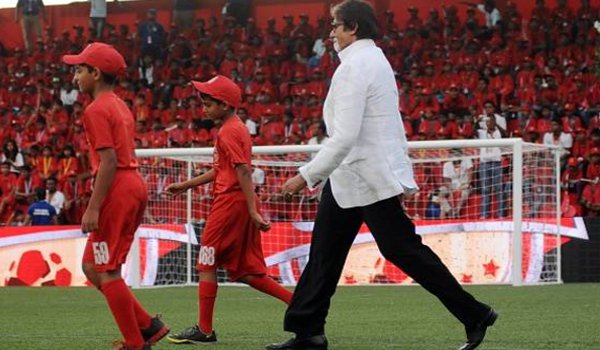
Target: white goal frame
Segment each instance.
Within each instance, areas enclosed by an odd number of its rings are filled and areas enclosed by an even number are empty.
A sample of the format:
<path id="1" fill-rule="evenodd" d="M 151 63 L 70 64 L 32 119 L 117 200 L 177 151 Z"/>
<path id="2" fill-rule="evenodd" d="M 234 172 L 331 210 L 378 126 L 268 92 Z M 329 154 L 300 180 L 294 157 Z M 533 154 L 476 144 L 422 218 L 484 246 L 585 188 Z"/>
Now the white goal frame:
<path id="1" fill-rule="evenodd" d="M 499 147 L 510 149 L 513 156 L 512 167 L 512 218 L 513 222 L 512 249 L 511 284 L 515 286 L 523 286 L 522 269 L 522 252 L 523 218 L 522 214 L 523 200 L 523 148 L 525 144 L 521 138 L 510 138 L 508 139 L 486 140 L 455 140 L 421 141 L 409 142 L 409 148 L 420 149 L 482 148 L 487 147 Z M 135 151 L 138 158 L 156 157 L 184 159 L 194 157 L 209 157 L 213 155 L 213 148 L 180 148 L 176 149 L 139 149 Z M 254 155 L 264 154 L 311 153 L 317 152 L 321 149 L 321 145 L 282 145 L 280 146 L 255 146 L 252 150 Z M 560 156 L 564 152 L 561 148 L 536 144 L 536 146 L 551 149 L 554 153 L 554 160 L 556 184 L 556 225 L 553 233 L 557 236 L 559 243 L 561 238 L 560 187 Z M 129 283 L 135 288 L 140 288 L 140 269 L 139 240 L 136 235 L 130 254 L 131 265 Z M 187 285 L 192 285 L 192 270 L 195 266 L 191 254 L 192 232 L 188 232 L 187 253 Z M 561 259 L 560 244 L 557 244 L 557 282 L 545 282 L 541 284 L 562 283 L 561 270 Z M 191 223 L 192 207 L 192 190 L 187 190 L 187 222 Z M 192 177 L 192 159 L 187 164 L 187 179 Z"/>

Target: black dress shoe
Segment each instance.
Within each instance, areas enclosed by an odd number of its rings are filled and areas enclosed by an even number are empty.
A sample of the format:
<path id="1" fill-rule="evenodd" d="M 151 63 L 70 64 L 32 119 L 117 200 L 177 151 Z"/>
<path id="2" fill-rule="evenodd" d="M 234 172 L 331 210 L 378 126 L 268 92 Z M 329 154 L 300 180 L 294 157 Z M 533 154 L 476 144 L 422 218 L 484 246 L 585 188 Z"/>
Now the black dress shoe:
<path id="1" fill-rule="evenodd" d="M 299 338 L 298 336 L 292 338 L 285 342 L 271 344 L 266 346 L 266 350 L 282 350 L 286 349 L 295 350 L 320 350 L 327 349 L 328 345 L 327 338 L 323 335 L 314 335 L 316 336 L 304 337 Z"/>
<path id="2" fill-rule="evenodd" d="M 480 322 L 470 328 L 466 328 L 467 341 L 464 345 L 459 348 L 459 350 L 472 350 L 477 348 L 482 342 L 485 337 L 487 328 L 493 325 L 498 317 L 498 314 L 491 308 L 488 313 L 484 319 Z"/>

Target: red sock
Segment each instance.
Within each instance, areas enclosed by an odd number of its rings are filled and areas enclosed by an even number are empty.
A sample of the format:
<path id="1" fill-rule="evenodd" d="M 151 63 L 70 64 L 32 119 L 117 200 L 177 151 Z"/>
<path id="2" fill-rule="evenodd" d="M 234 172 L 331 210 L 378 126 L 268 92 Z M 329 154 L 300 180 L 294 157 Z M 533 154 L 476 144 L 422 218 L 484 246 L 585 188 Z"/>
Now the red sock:
<path id="1" fill-rule="evenodd" d="M 211 334 L 213 330 L 213 314 L 217 291 L 218 286 L 216 282 L 201 281 L 199 284 L 199 288 L 198 292 L 199 298 L 199 309 L 198 324 L 201 331 L 206 334 Z"/>
<path id="2" fill-rule="evenodd" d="M 134 294 L 129 291 L 132 299 L 133 301 L 134 311 L 135 313 L 138 326 L 141 329 L 145 329 L 149 327 L 151 323 L 151 318 L 152 318 L 148 313 L 143 307 L 137 299 Z"/>
<path id="3" fill-rule="evenodd" d="M 129 289 L 122 278 L 103 284 L 101 290 L 105 297 L 116 322 L 123 336 L 124 336 L 126 345 L 135 349 L 143 347 L 144 341 L 139 328 L 134 309 L 134 304 Z"/>
<path id="4" fill-rule="evenodd" d="M 255 289 L 272 296 L 277 298 L 289 305 L 292 299 L 293 293 L 286 289 L 282 286 L 269 277 L 264 275 L 262 276 L 251 276 L 248 280 L 248 284 Z"/>

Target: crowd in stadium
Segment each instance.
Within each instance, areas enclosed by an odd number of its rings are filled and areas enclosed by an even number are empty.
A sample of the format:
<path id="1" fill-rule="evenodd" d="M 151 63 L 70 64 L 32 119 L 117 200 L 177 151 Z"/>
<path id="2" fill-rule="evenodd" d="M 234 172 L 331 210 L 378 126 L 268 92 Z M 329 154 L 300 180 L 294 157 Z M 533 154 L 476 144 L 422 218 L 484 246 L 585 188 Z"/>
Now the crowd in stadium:
<path id="1" fill-rule="evenodd" d="M 401 24 L 393 12 L 387 11 L 381 16 L 382 38 L 378 43 L 385 52 L 397 76 L 400 107 L 408 140 L 424 140 L 521 137 L 528 142 L 561 145 L 570 153 L 563 160 L 563 216 L 600 215 L 600 92 L 596 46 L 600 38 L 594 25 L 599 11 L 583 0 L 577 9 L 568 8 L 566 0 L 559 0 L 554 8 L 538 0 L 531 13 L 520 13 L 511 0 L 501 12 L 488 0 L 485 5 L 441 6 L 423 14 L 413 7 L 408 7 L 409 19 Z M 244 103 L 237 113 L 245 121 L 256 145 L 317 144 L 327 139 L 321 120 L 323 103 L 331 77 L 339 61 L 328 38 L 331 30 L 330 17 L 321 17 L 312 22 L 306 14 L 269 19 L 263 28 L 250 17 L 244 24 L 232 17 L 196 18 L 191 28 L 175 23 L 164 29 L 156 20 L 156 11 L 150 9 L 145 20 L 136 25 L 107 25 L 101 39 L 113 45 L 125 56 L 129 66 L 126 76 L 120 79 L 116 91 L 130 106 L 136 121 L 135 141 L 139 148 L 194 147 L 211 146 L 219 125 L 203 117 L 201 102 L 189 84 L 190 80 L 207 80 L 217 74 L 230 76 L 244 92 Z M 65 53 L 78 52 L 97 34 L 80 26 L 57 34 L 49 25 L 29 51 L 18 47 L 10 50 L 0 48 L 0 138 L 2 145 L 0 175 L 0 224 L 18 225 L 24 222 L 28 207 L 36 199 L 35 188 L 48 188 L 48 201 L 55 204 L 62 223 L 78 223 L 91 185 L 86 141 L 83 137 L 81 115 L 90 98 L 79 93 L 71 81 L 73 73 L 59 59 Z M 449 217 L 461 217 L 461 207 L 482 194 L 472 190 L 465 198 L 463 188 L 453 188 L 458 191 Z M 416 174 L 441 189 L 448 179 L 441 163 L 439 171 Z M 475 173 L 468 186 L 475 187 L 474 183 L 486 175 Z M 484 211 L 473 214 L 484 218 L 492 217 Z M 277 30 L 277 21 L 284 21 L 283 29 Z"/>

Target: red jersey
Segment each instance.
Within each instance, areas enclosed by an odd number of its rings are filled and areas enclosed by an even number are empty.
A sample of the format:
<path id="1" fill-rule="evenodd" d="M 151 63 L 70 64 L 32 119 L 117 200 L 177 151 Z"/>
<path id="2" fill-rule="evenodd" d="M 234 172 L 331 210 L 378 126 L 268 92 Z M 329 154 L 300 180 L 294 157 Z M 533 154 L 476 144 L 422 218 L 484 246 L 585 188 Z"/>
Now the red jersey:
<path id="1" fill-rule="evenodd" d="M 252 144 L 250 135 L 248 129 L 241 120 L 236 115 L 226 120 L 218 132 L 214 150 L 214 167 L 215 174 L 214 187 L 214 197 L 223 194 L 237 191 L 241 191 L 235 168 L 237 165 L 244 164 L 251 166 L 251 150 Z"/>
<path id="2" fill-rule="evenodd" d="M 117 159 L 117 169 L 135 169 L 139 166 L 134 153 L 135 146 L 134 141 L 135 132 L 133 115 L 127 106 L 117 95 L 112 92 L 108 92 L 102 94 L 97 98 L 85 109 L 83 121 L 86 137 L 90 146 L 90 154 L 92 169 L 92 173 L 96 175 L 99 165 L 100 159 L 97 151 L 106 148 L 114 148 Z"/>

